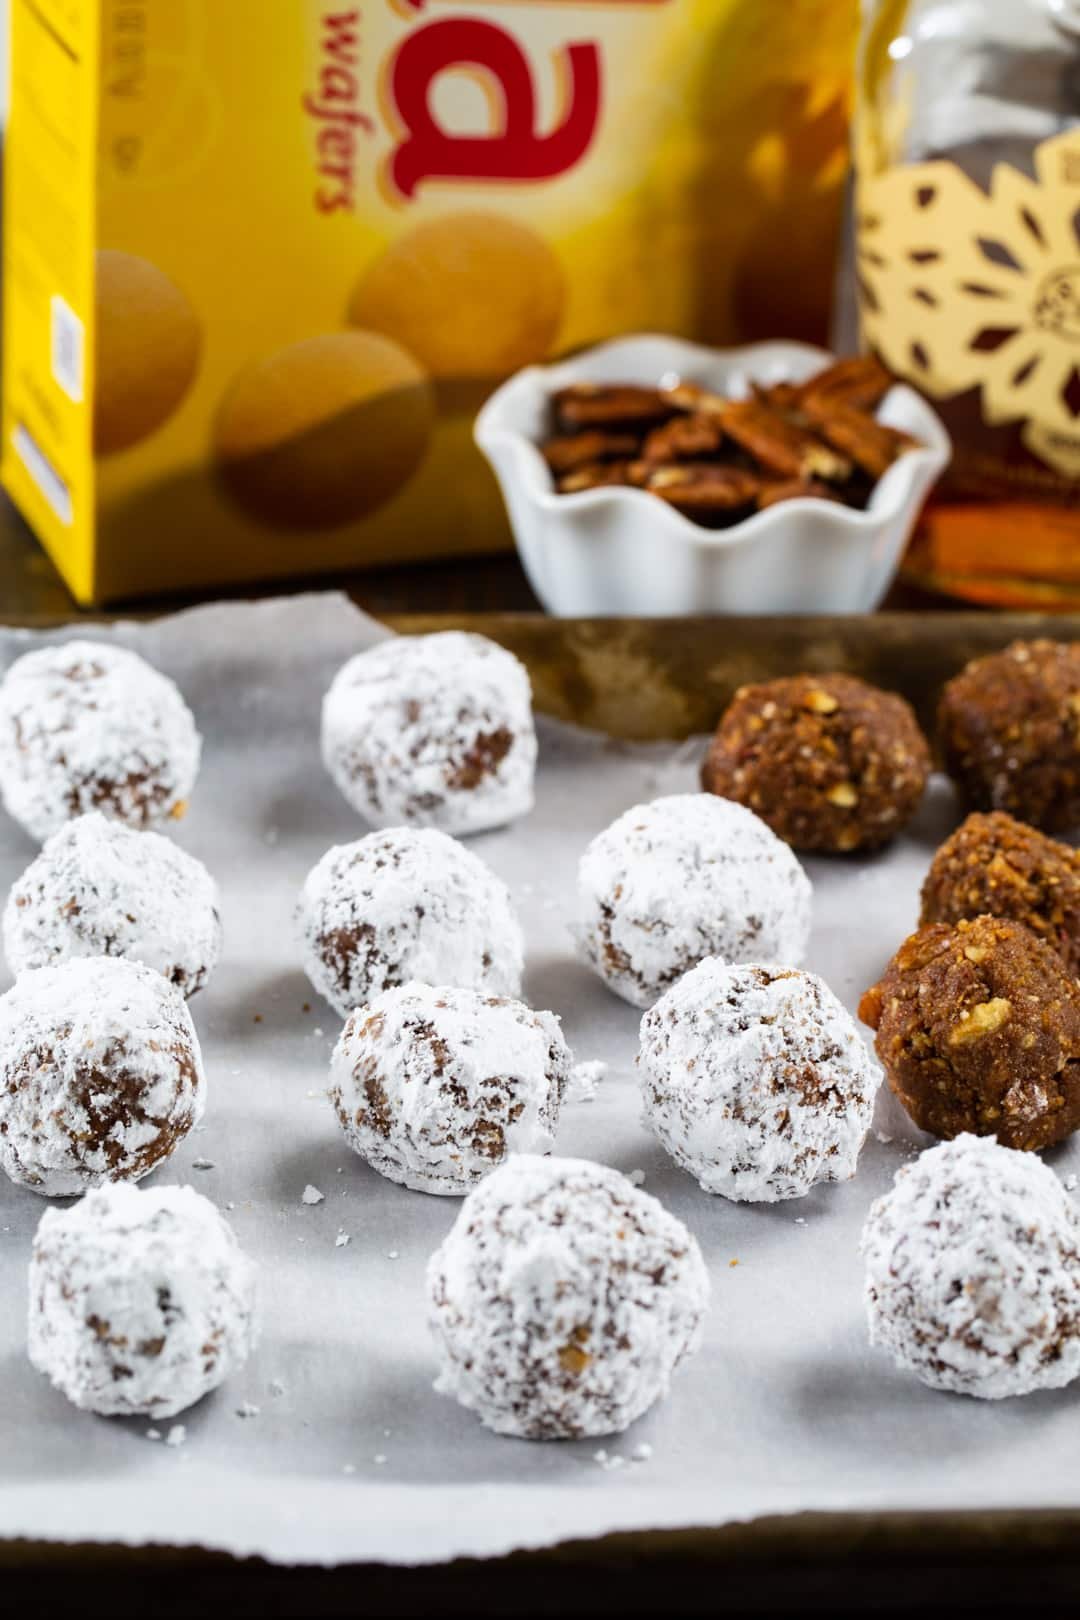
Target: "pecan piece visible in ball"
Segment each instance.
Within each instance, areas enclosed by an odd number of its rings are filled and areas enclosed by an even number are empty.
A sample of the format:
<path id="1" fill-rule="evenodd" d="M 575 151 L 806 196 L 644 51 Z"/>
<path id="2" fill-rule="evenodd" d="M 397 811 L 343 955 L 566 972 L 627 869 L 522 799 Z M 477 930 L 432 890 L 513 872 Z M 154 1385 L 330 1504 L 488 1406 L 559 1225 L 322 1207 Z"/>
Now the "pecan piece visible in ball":
<path id="1" fill-rule="evenodd" d="M 1014 643 L 1000 653 L 975 660 L 945 686 L 939 707 L 939 727 L 945 766 L 972 809 L 1004 811 L 1049 831 L 1063 831 L 1080 824 L 1080 644 L 1038 640 Z"/>
<path id="2" fill-rule="evenodd" d="M 880 982 L 865 993 L 859 1007 L 860 1018 L 876 1031 L 876 1048 L 892 1089 L 918 1126 L 940 1137 L 951 1138 L 965 1132 L 994 1136 L 1007 1147 L 1038 1151 L 1064 1139 L 1080 1126 L 1080 986 L 1065 968 L 1058 953 L 1022 923 L 984 916 L 956 924 L 933 923 L 910 936 L 897 952 Z"/>
<path id="3" fill-rule="evenodd" d="M 907 701 L 847 674 L 812 675 L 802 674 L 740 689 L 720 721 L 702 769 L 704 789 L 751 807 L 780 837 L 797 849 L 841 853 L 880 847 L 893 839 L 910 819 L 921 800 L 930 768 L 930 749 Z"/>
<path id="4" fill-rule="evenodd" d="M 1059 951 L 1071 975 L 1080 975 L 1080 852 L 1001 812 L 972 813 L 938 849 L 923 884 L 921 923 L 952 923 L 986 914 L 1022 922 Z"/>

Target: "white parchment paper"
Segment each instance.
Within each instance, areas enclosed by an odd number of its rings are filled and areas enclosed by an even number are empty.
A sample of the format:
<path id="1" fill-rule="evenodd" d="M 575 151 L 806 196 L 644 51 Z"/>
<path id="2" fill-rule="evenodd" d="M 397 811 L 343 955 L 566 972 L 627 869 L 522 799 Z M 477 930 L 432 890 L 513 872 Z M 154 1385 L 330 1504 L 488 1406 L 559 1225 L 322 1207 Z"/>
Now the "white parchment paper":
<path id="1" fill-rule="evenodd" d="M 707 1525 L 802 1509 L 1080 1506 L 1076 1443 L 1080 1389 L 991 1404 L 929 1392 L 866 1347 L 857 1239 L 866 1210 L 916 1143 L 914 1131 L 886 1101 L 854 1182 L 777 1206 L 741 1207 L 702 1194 L 640 1127 L 633 1066 L 638 1018 L 574 960 L 567 931 L 576 861 L 587 840 L 633 802 L 694 787 L 701 745 L 625 746 L 544 723 L 537 810 L 524 824 L 471 842 L 511 885 L 527 930 L 527 999 L 559 1012 L 576 1057 L 611 1065 L 594 1101 L 567 1105 L 557 1148 L 633 1171 L 697 1233 L 714 1277 L 714 1304 L 701 1353 L 677 1375 L 672 1396 L 620 1439 L 544 1445 L 495 1437 L 431 1388 L 434 1366 L 425 1323 L 424 1266 L 460 1205 L 389 1185 L 346 1150 L 323 1090 L 338 1021 L 300 974 L 291 913 L 303 875 L 327 847 L 364 832 L 320 768 L 317 739 L 320 698 L 338 665 L 381 632 L 341 598 L 329 595 L 200 609 L 115 633 L 179 681 L 207 739 L 202 777 L 176 839 L 210 865 L 223 886 L 226 952 L 211 985 L 192 1002 L 210 1079 L 206 1121 L 156 1179 L 191 1183 L 220 1204 L 261 1269 L 264 1327 L 261 1348 L 242 1374 L 183 1417 L 183 1444 L 149 1440 L 147 1424 L 78 1414 L 32 1370 L 25 1356 L 26 1260 L 43 1201 L 0 1180 L 0 1536 L 194 1544 L 288 1562 L 422 1562 L 508 1551 L 618 1530 Z M 808 862 L 817 895 L 810 965 L 852 1006 L 916 918 L 918 882 L 954 815 L 949 789 L 935 783 L 914 832 L 890 853 L 864 862 Z M 36 850 L 8 820 L 0 826 L 0 885 L 4 892 Z M 0 668 L 42 637 L 0 631 Z M 1080 1150 L 1067 1146 L 1049 1157 L 1061 1176 L 1080 1169 Z M 309 1183 L 326 1196 L 315 1206 L 301 1202 Z"/>

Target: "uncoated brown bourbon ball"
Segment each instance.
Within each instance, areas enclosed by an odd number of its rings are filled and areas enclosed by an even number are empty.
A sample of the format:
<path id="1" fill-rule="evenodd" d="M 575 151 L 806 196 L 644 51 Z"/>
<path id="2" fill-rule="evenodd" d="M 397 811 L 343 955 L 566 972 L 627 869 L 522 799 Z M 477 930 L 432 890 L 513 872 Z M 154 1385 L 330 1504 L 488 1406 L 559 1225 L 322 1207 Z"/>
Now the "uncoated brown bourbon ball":
<path id="1" fill-rule="evenodd" d="M 811 675 L 801 674 L 739 689 L 721 720 L 702 769 L 703 788 L 751 807 L 780 837 L 799 850 L 841 853 L 880 847 L 895 837 L 912 816 L 922 797 L 930 767 L 930 750 L 907 701 L 847 674 Z"/>
<path id="2" fill-rule="evenodd" d="M 876 1033 L 876 1049 L 890 1085 L 917 1125 L 940 1137 L 951 1138 L 965 1132 L 995 1136 L 1005 1147 L 1039 1151 L 1067 1137 L 1080 1123 L 1080 989 L 1055 950 L 1018 922 L 984 916 L 950 925 L 936 922 L 920 929 L 901 945 L 880 982 L 863 995 L 858 1014 Z"/>
<path id="3" fill-rule="evenodd" d="M 1002 652 L 973 661 L 944 688 L 939 708 L 939 728 L 945 766 L 972 809 L 1001 810 L 1049 831 L 1063 831 L 1080 824 L 1080 645 L 1039 640 L 1013 643 Z"/>
<path id="4" fill-rule="evenodd" d="M 985 914 L 1022 922 L 1057 949 L 1072 976 L 1080 975 L 1080 852 L 1001 812 L 973 812 L 938 849 L 923 884 L 921 923 L 951 923 Z"/>

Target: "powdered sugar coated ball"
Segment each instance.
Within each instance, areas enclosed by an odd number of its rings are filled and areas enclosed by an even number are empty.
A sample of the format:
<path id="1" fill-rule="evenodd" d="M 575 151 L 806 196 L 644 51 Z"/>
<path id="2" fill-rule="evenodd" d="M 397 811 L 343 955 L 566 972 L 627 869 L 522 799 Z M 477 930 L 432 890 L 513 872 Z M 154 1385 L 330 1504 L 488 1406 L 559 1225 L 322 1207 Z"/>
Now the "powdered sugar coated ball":
<path id="1" fill-rule="evenodd" d="M 103 955 L 124 957 L 153 968 L 189 997 L 204 985 L 220 954 L 222 937 L 217 885 L 202 863 L 159 834 L 136 831 L 94 812 L 71 821 L 54 833 L 12 888 L 3 916 L 4 947 L 9 965 L 16 975 L 70 958 Z"/>
<path id="2" fill-rule="evenodd" d="M 810 933 L 811 885 L 796 857 L 751 810 L 730 801 L 704 794 L 670 796 L 628 810 L 591 842 L 581 861 L 578 882 L 579 910 L 578 942 L 582 953 L 613 991 L 636 1006 L 648 1007 L 673 983 L 707 955 L 730 961 L 760 960 L 796 964 L 802 960 Z"/>
<path id="3" fill-rule="evenodd" d="M 531 808 L 537 749 L 528 672 L 516 657 L 483 636 L 457 631 L 390 639 L 352 658 L 337 675 L 323 702 L 322 745 L 324 765 L 352 807 L 377 828 L 407 823 L 461 835 L 501 826 L 526 814 Z"/>
<path id="4" fill-rule="evenodd" d="M 817 1183 L 851 1179 L 869 1128 L 881 1075 L 849 1013 L 819 977 L 799 970 L 757 965 L 730 966 L 709 957 L 681 979 L 642 1018 L 640 1058 L 645 1121 L 678 1164 L 696 1178 L 704 1191 L 741 1201 L 770 1202 L 803 1196 Z"/>
<path id="5" fill-rule="evenodd" d="M 79 958 L 26 973 L 0 1000 L 0 1164 L 12 1180 L 45 1196 L 73 1196 L 110 1180 L 138 1180 L 169 1156 L 203 1115 L 205 1088 L 200 1049 L 188 1008 L 180 992 L 152 969 L 119 957 Z"/>
<path id="6" fill-rule="evenodd" d="M 571 1059 L 555 1015 L 533 1011 L 518 1001 L 465 989 L 437 988 L 415 982 L 388 991 L 354 1013 L 345 1026 L 332 1059 L 330 1097 L 350 1147 L 388 1179 L 418 1191 L 451 1195 L 464 1194 L 511 1153 L 548 1153 L 552 1147 Z"/>
<path id="7" fill-rule="evenodd" d="M 219 1385 L 245 1362 L 255 1340 L 255 1271 L 226 1222 L 211 1203 L 188 1186 L 147 1190 L 116 1184 L 95 1189 L 72 1208 L 47 1210 L 38 1227 L 30 1265 L 29 1360 L 77 1407 L 103 1415 L 139 1415 L 162 1419 L 183 1411 Z"/>
<path id="8" fill-rule="evenodd" d="M 175 684 L 131 651 L 110 643 L 71 641 L 27 653 L 10 667 L 0 687 L 0 793 L 7 811 L 41 842 L 71 818 L 95 809 L 132 827 L 143 828 L 182 814 L 197 777 L 202 744 L 192 716 Z"/>
<path id="9" fill-rule="evenodd" d="M 512 1157 L 468 1195 L 456 1223 L 428 1265 L 429 1318 L 440 1366 L 436 1390 L 457 1400 L 494 1431 L 536 1440 L 619 1434 L 668 1391 L 672 1372 L 698 1347 L 709 1299 L 709 1280 L 698 1246 L 683 1224 L 614 1169 L 579 1159 Z"/>
<path id="10" fill-rule="evenodd" d="M 480 859 L 450 837 L 432 829 L 397 828 L 370 834 L 353 844 L 332 848 L 311 871 L 302 890 L 297 913 L 305 969 L 314 987 L 345 1017 L 381 992 L 412 980 L 481 990 L 494 995 L 517 995 L 523 967 L 523 937 L 506 887 Z"/>
<path id="11" fill-rule="evenodd" d="M 1080 1226 L 1075 1207 L 1054 1173 L 1032 1153 L 1002 1147 L 995 1139 L 965 1134 L 928 1150 L 898 1172 L 893 1189 L 872 1205 L 861 1240 L 866 1266 L 866 1300 L 871 1343 L 889 1350 L 897 1364 L 934 1388 L 991 1399 L 1064 1386 L 1080 1374 Z"/>

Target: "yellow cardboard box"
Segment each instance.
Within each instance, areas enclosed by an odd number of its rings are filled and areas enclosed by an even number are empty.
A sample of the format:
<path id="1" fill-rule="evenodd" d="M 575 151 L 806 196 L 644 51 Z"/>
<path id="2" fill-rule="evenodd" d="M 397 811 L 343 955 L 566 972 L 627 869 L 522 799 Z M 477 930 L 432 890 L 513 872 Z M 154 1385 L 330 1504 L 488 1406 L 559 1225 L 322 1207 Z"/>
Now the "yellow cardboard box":
<path id="1" fill-rule="evenodd" d="M 0 476 L 82 602 L 502 547 L 509 537 L 495 484 L 471 445 L 471 421 L 486 392 L 513 369 L 624 331 L 657 328 L 722 343 L 746 336 L 819 333 L 825 324 L 842 175 L 857 0 L 79 0 L 12 0 L 11 114 L 5 154 L 3 436 Z"/>

